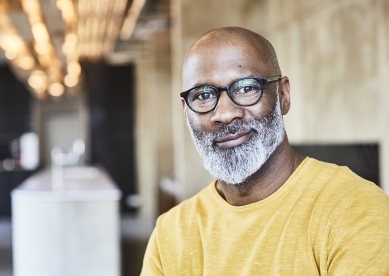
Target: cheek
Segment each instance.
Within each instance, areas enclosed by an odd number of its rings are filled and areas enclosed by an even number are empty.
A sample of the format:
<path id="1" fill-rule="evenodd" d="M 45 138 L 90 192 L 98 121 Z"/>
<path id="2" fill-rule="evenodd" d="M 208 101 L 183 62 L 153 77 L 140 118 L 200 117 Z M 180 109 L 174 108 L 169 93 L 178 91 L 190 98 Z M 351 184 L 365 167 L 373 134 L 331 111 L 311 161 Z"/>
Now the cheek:
<path id="1" fill-rule="evenodd" d="M 246 107 L 246 115 L 244 119 L 245 121 L 251 120 L 255 118 L 257 118 L 255 119 L 267 117 L 266 116 L 272 108 L 270 104 L 261 102 L 253 106 Z"/>
<path id="2" fill-rule="evenodd" d="M 188 110 L 185 117 L 187 126 L 190 127 L 195 130 L 209 130 L 210 124 L 210 119 L 206 114 L 200 115 Z"/>
<path id="3" fill-rule="evenodd" d="M 269 94 L 267 95 L 263 95 L 263 96 L 260 101 L 260 102 L 253 106 L 247 107 L 247 110 L 250 115 L 248 116 L 258 117 L 263 118 L 268 116 L 269 114 L 274 108 L 277 103 L 277 105 L 281 104 L 277 101 L 277 96 L 274 94 Z"/>

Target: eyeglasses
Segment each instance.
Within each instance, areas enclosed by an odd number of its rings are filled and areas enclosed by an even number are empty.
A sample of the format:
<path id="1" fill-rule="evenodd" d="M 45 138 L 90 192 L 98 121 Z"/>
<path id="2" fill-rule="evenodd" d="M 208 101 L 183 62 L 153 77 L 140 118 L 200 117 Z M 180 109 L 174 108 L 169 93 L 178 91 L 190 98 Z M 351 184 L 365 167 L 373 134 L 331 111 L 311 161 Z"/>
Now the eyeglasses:
<path id="1" fill-rule="evenodd" d="M 211 85 L 204 85 L 196 86 L 184 92 L 180 93 L 180 95 L 185 101 L 189 108 L 195 112 L 201 114 L 210 112 L 215 108 L 219 100 L 221 91 L 226 91 L 229 98 L 236 104 L 240 106 L 250 106 L 256 104 L 261 99 L 263 92 L 265 83 L 275 81 L 277 81 L 282 78 L 278 76 L 277 77 L 263 78 L 255 78 L 251 77 L 238 79 L 234 81 L 227 86 L 215 87 Z"/>
<path id="2" fill-rule="evenodd" d="M 248 77 L 235 80 L 227 86 L 223 86 L 218 88 L 210 85 L 203 85 L 194 87 L 184 92 L 180 93 L 180 95 L 185 101 L 189 108 L 193 111 L 201 114 L 210 112 L 216 107 L 222 91 L 226 91 L 230 99 L 236 104 L 240 106 L 251 106 L 257 103 L 261 99 L 263 92 L 265 83 L 279 80 L 282 77 L 276 76 L 277 77 L 263 78 Z"/>

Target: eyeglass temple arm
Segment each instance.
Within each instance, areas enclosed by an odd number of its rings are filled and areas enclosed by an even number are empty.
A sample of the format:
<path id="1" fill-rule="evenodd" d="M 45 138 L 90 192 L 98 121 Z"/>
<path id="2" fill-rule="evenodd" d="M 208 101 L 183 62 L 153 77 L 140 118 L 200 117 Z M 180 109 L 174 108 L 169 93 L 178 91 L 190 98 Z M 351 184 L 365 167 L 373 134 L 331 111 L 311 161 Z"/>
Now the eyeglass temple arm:
<path id="1" fill-rule="evenodd" d="M 266 78 L 266 82 L 270 82 L 278 80 L 282 78 L 283 77 L 277 76 L 275 77 Z"/>

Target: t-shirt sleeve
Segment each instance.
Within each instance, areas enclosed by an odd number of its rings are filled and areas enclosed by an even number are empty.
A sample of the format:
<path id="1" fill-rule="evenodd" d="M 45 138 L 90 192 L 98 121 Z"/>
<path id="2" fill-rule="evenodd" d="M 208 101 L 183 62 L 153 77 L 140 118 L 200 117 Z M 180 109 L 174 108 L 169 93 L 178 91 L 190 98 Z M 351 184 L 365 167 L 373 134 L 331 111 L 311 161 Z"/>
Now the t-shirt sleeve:
<path id="1" fill-rule="evenodd" d="M 332 215 L 332 220 L 329 228 L 328 237 L 328 256 L 327 263 L 329 276 L 339 276 L 374 275 L 379 276 L 389 275 L 389 198 L 377 187 L 371 185 L 360 189 L 346 198 L 341 200 Z"/>
<path id="2" fill-rule="evenodd" d="M 145 254 L 143 262 L 143 265 L 142 270 L 140 275 L 143 276 L 155 276 L 164 275 L 158 247 L 158 246 L 156 230 L 155 228 L 149 240 Z"/>

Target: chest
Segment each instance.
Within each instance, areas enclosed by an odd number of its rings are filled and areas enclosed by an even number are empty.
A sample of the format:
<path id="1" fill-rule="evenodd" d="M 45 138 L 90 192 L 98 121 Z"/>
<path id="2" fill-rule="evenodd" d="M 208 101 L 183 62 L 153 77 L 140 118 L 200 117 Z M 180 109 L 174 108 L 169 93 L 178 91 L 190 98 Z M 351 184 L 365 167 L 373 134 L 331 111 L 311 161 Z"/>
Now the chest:
<path id="1" fill-rule="evenodd" d="M 161 247 L 161 250 L 169 251 L 169 256 L 176 256 L 172 259 L 165 258 L 164 268 L 172 271 L 172 275 L 319 275 L 318 268 L 318 256 L 314 254 L 325 247 L 325 240 L 321 241 L 314 240 L 312 231 L 318 230 L 312 228 L 312 215 L 311 211 L 303 212 L 289 211 L 281 209 L 272 212 L 259 212 L 248 215 L 243 214 L 237 215 L 219 214 L 215 211 L 215 215 L 204 214 L 198 216 L 174 235 L 175 243 L 165 248 Z M 165 266 L 170 261 L 170 265 Z"/>

